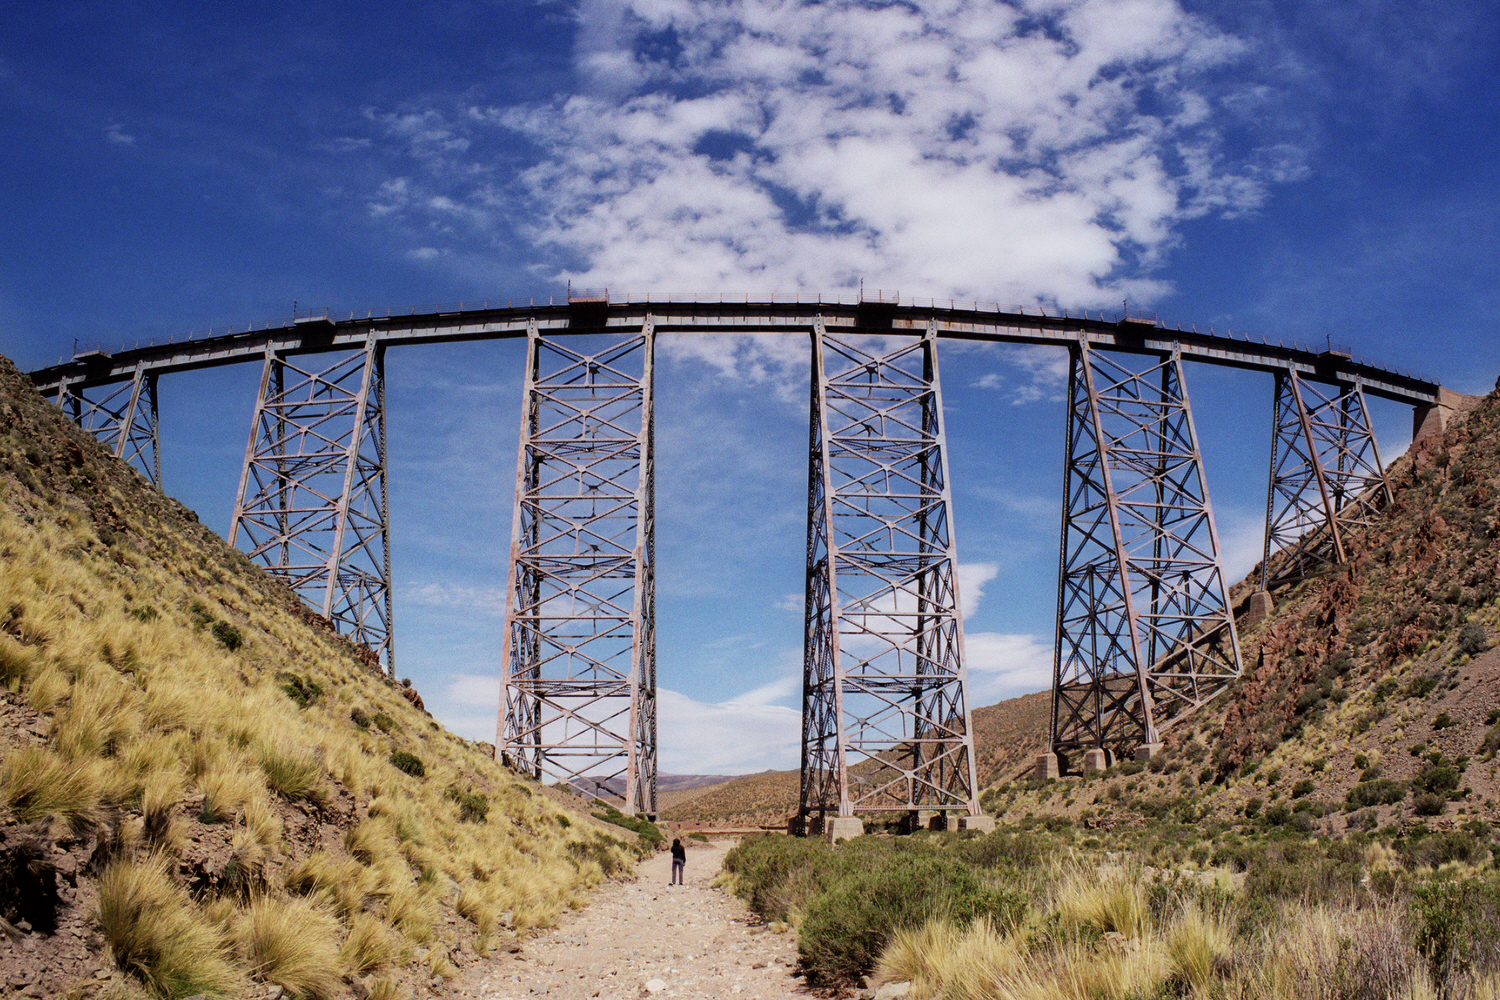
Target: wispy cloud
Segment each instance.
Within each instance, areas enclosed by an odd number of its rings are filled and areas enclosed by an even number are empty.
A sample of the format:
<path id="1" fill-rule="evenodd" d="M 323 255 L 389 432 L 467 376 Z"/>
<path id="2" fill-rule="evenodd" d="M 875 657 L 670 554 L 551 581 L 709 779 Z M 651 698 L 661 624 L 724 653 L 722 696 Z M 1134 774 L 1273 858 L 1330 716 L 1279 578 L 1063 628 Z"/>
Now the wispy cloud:
<path id="1" fill-rule="evenodd" d="M 134 145 L 137 141 L 135 136 L 125 132 L 120 124 L 115 123 L 108 126 L 105 131 L 105 137 L 110 143 L 120 145 Z"/>

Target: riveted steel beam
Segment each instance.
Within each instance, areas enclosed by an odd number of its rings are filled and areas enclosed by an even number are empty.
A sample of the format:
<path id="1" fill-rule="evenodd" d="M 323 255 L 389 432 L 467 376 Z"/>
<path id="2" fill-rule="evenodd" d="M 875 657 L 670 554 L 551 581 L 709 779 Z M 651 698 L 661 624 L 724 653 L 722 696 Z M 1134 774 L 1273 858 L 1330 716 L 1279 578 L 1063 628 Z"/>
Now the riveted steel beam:
<path id="1" fill-rule="evenodd" d="M 370 649 L 390 674 L 395 670 L 389 546 L 383 349 L 372 338 L 359 351 L 313 356 L 320 364 L 308 366 L 274 351 L 267 351 L 229 535 L 230 544 L 242 544 L 247 554 L 297 591 L 304 601 L 334 623 L 339 632 Z"/>
<path id="2" fill-rule="evenodd" d="M 1072 347 L 1050 747 L 1061 756 L 1090 748 L 1119 753 L 1158 742 L 1161 733 L 1220 694 L 1242 670 L 1237 634 L 1227 602 L 1217 535 L 1179 355 L 1175 352 L 1152 359 L 1143 369 L 1095 350 L 1082 338 Z"/>
<path id="3" fill-rule="evenodd" d="M 935 331 L 931 326 L 919 337 L 896 335 L 833 335 L 817 321 L 813 328 L 801 799 L 801 817 L 928 810 L 979 816 L 971 718 L 965 696 L 966 678 Z"/>
<path id="4" fill-rule="evenodd" d="M 504 690 L 497 735 L 497 758 L 522 773 L 569 786 L 632 813 L 657 815 L 654 541 L 653 329 L 649 317 L 641 330 L 625 337 L 608 336 L 605 343 L 544 337 L 535 324 L 529 332 L 511 552 L 512 571 L 505 614 Z"/>

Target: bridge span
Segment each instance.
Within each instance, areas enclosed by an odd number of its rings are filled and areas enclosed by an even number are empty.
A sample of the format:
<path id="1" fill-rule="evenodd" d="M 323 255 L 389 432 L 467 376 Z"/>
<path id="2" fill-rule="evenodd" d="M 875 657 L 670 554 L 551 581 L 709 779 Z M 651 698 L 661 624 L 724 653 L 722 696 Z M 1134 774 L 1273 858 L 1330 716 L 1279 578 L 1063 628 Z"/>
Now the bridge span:
<path id="1" fill-rule="evenodd" d="M 513 338 L 528 342 L 496 753 L 518 771 L 587 789 L 634 812 L 656 815 L 654 342 L 658 334 L 784 333 L 809 338 L 811 367 L 801 829 L 839 837 L 859 831 L 864 815 L 897 812 L 920 824 L 982 828 L 963 653 L 937 344 L 946 338 L 1066 348 L 1070 361 L 1051 732 L 1038 774 L 1103 767 L 1120 754 L 1153 754 L 1167 731 L 1227 689 L 1242 670 L 1235 609 L 1231 607 L 1184 374 L 1187 361 L 1266 372 L 1275 381 L 1264 559 L 1251 613 L 1265 613 L 1275 588 L 1330 570 L 1347 559 L 1349 537 L 1371 523 L 1391 496 L 1365 404 L 1369 395 L 1413 406 L 1415 437 L 1439 430 L 1455 399 L 1435 381 L 1356 358 L 1348 350 L 1168 327 L 1143 315 L 1063 314 L 872 295 L 767 297 L 613 296 L 602 294 L 392 315 L 313 313 L 251 330 L 108 350 L 91 348 L 30 375 L 36 387 L 153 482 L 161 482 L 156 385 L 162 374 L 259 361 L 261 377 L 229 538 L 394 671 L 383 364 L 389 347 Z"/>

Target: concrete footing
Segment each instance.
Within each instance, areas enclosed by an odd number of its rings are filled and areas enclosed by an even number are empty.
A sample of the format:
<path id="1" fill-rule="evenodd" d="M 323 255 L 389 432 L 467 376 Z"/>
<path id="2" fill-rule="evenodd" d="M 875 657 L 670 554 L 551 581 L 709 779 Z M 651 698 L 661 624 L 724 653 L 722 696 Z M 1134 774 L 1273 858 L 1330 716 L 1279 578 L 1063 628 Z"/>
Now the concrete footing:
<path id="1" fill-rule="evenodd" d="M 1248 607 L 1241 621 L 1245 627 L 1250 627 L 1258 624 L 1269 617 L 1274 608 L 1274 603 L 1270 594 L 1265 591 L 1256 591 L 1250 595 Z"/>
<path id="2" fill-rule="evenodd" d="M 1137 762 L 1147 762 L 1162 752 L 1163 744 L 1159 742 L 1153 743 L 1144 743 L 1137 746 L 1134 753 L 1134 757 Z"/>
<path id="3" fill-rule="evenodd" d="M 957 830 L 972 830 L 987 833 L 994 831 L 996 822 L 994 817 L 986 815 L 973 816 L 974 815 L 960 815 L 956 816 Z"/>
<path id="4" fill-rule="evenodd" d="M 1048 752 L 1037 756 L 1034 766 L 1033 777 L 1039 780 L 1058 779 L 1061 775 L 1060 757 L 1055 753 Z"/>
<path id="5" fill-rule="evenodd" d="M 1096 748 L 1084 751 L 1082 762 L 1082 772 L 1086 775 L 1105 770 L 1109 767 L 1108 755 L 1105 750 Z"/>
<path id="6" fill-rule="evenodd" d="M 862 836 L 865 832 L 863 822 L 858 817 L 848 816 L 827 817 L 823 825 L 823 836 L 830 843 L 851 839 Z"/>

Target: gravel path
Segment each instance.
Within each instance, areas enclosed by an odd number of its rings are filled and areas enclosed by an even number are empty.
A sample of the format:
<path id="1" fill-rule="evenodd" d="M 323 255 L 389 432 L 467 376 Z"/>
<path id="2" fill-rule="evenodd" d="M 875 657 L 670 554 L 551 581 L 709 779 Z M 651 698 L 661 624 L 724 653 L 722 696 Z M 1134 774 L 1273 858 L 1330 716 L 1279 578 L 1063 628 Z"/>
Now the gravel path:
<path id="1" fill-rule="evenodd" d="M 776 934 L 763 927 L 738 898 L 711 886 L 730 844 L 689 842 L 686 885 L 668 886 L 670 855 L 663 851 L 637 865 L 635 880 L 602 885 L 586 908 L 563 916 L 557 928 L 526 941 L 519 955 L 502 954 L 449 984 L 445 1000 L 530 1000 L 536 996 L 556 1000 L 620 1000 L 734 997 L 738 1000 L 806 1000 L 808 994 L 792 973 L 797 951 L 792 933 Z"/>

